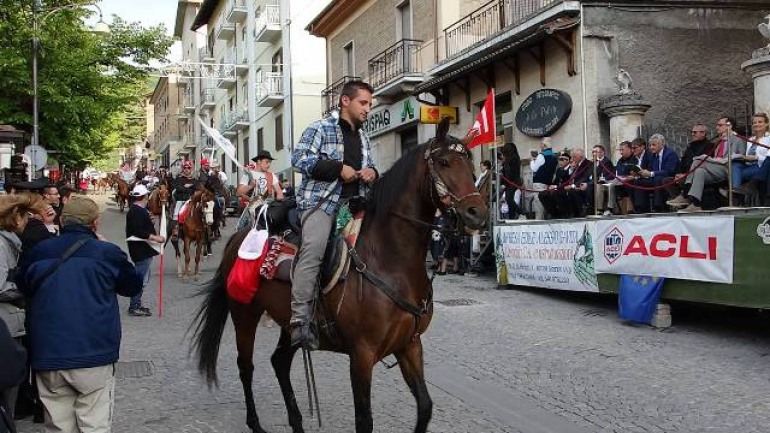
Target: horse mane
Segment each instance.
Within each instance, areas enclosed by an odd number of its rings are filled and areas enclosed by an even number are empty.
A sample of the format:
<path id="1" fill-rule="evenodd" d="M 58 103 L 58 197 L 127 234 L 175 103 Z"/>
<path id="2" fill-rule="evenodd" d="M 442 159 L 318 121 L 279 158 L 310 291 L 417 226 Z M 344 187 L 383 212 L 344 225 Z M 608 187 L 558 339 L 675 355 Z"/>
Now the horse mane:
<path id="1" fill-rule="evenodd" d="M 379 210 L 389 210 L 398 198 L 402 196 L 404 190 L 408 187 L 416 164 L 422 158 L 427 147 L 432 141 L 408 149 L 407 153 L 397 160 L 392 167 L 379 177 L 374 183 L 367 199 L 366 210 L 368 216 L 377 216 Z M 383 216 L 388 212 L 382 212 Z"/>

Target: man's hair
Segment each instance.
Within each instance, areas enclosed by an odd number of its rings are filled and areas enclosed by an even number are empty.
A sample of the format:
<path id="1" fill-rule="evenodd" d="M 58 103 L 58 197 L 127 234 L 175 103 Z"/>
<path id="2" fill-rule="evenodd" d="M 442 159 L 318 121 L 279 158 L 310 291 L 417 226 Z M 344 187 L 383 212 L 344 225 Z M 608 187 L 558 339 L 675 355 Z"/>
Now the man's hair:
<path id="1" fill-rule="evenodd" d="M 58 193 L 58 190 L 55 184 L 48 184 L 42 189 L 43 194 L 47 194 L 49 189 L 56 189 Z"/>
<path id="2" fill-rule="evenodd" d="M 719 121 L 720 120 L 725 119 L 731 128 L 735 128 L 737 124 L 736 123 L 734 119 L 728 115 L 720 115 L 717 120 Z"/>
<path id="3" fill-rule="evenodd" d="M 752 118 L 757 118 L 755 117 L 763 118 L 765 122 L 770 124 L 770 119 L 766 113 L 760 112 L 762 113 L 757 113 L 753 114 Z"/>
<path id="4" fill-rule="evenodd" d="M 594 149 L 601 149 L 602 152 L 606 153 L 606 149 L 603 145 L 599 144 L 593 146 Z"/>
<path id="5" fill-rule="evenodd" d="M 340 93 L 340 106 L 342 102 L 342 97 L 346 96 L 350 99 L 355 98 L 360 90 L 365 90 L 373 94 L 374 90 L 372 86 L 365 82 L 361 80 L 351 80 L 344 84 Z"/>
<path id="6" fill-rule="evenodd" d="M 665 138 L 662 134 L 657 133 L 653 135 L 649 138 L 650 143 L 654 141 L 664 146 L 666 145 L 666 142 Z"/>
<path id="7" fill-rule="evenodd" d="M 693 124 L 693 128 L 701 128 L 705 131 L 703 132 L 707 132 L 708 129 L 706 125 L 702 123 L 698 122 Z"/>
<path id="8" fill-rule="evenodd" d="M 74 190 L 71 188 L 65 185 L 58 189 L 60 197 L 65 199 L 70 197 L 71 195 Z"/>
<path id="9" fill-rule="evenodd" d="M 490 170 L 492 166 L 491 161 L 487 160 L 483 160 L 481 164 L 488 170 Z"/>
<path id="10" fill-rule="evenodd" d="M 639 137 L 632 140 L 631 145 L 634 146 L 641 146 L 646 148 L 647 147 L 647 143 L 644 138 L 640 137 Z"/>
<path id="11" fill-rule="evenodd" d="M 628 141 L 621 141 L 623 142 L 619 143 L 619 148 L 621 148 L 626 147 L 631 148 L 632 143 Z"/>

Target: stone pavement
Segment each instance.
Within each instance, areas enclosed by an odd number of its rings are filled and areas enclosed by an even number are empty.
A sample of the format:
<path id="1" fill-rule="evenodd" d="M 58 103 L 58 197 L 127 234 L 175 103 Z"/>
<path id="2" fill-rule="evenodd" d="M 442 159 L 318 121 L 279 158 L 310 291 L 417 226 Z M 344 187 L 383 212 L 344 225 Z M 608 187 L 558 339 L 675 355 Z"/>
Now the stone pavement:
<path id="1" fill-rule="evenodd" d="M 430 432 L 522 432 L 526 433 L 611 432 L 767 432 L 770 419 L 769 371 L 767 366 L 770 343 L 765 315 L 749 311 L 678 304 L 673 307 L 674 327 L 664 331 L 625 324 L 617 319 L 613 297 L 556 292 L 538 289 L 498 290 L 493 277 L 445 276 L 435 280 L 435 316 L 424 340 L 427 378 L 435 407 Z M 164 317 L 137 318 L 126 316 L 127 299 L 121 299 L 124 333 L 119 380 L 116 389 L 115 432 L 246 432 L 244 404 L 235 361 L 234 332 L 228 323 L 219 358 L 220 387 L 209 390 L 196 372 L 185 333 L 200 299 L 193 296 L 200 286 L 194 283 L 183 284 L 176 278 L 174 257 L 166 258 Z M 295 357 L 293 380 L 308 432 L 352 432 L 354 416 L 346 356 L 317 352 L 314 357 L 324 427 L 320 429 L 307 412 L 307 396 L 300 357 Z M 376 366 L 372 389 L 375 432 L 411 432 L 416 418 L 415 404 L 397 369 Z M 290 432 L 281 395 L 268 360 L 278 337 L 278 328 L 266 326 L 259 328 L 255 358 L 254 391 L 262 426 L 271 433 Z M 107 237 L 124 246 L 124 217 L 108 202 L 103 231 Z M 157 313 L 157 266 L 145 303 Z M 218 242 L 215 257 L 203 262 L 204 280 L 212 275 L 224 242 Z M 42 431 L 27 420 L 20 424 L 20 433 Z M 226 233 L 230 233 L 236 221 L 229 219 Z"/>

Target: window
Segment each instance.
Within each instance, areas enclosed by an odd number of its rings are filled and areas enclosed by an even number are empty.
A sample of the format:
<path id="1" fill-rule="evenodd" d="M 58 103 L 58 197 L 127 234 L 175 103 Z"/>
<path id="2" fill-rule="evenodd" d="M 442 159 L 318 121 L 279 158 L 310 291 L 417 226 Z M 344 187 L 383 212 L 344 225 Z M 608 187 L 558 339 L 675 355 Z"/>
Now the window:
<path id="1" fill-rule="evenodd" d="M 397 6 L 397 39 L 412 39 L 412 25 L 411 6 L 409 0 L 406 0 Z"/>
<path id="2" fill-rule="evenodd" d="M 354 46 L 353 40 L 343 47 L 343 75 L 351 76 L 355 76 Z"/>
<path id="3" fill-rule="evenodd" d="M 275 116 L 275 150 L 278 151 L 282 150 L 284 148 L 283 139 L 283 124 L 282 115 Z"/>
<path id="4" fill-rule="evenodd" d="M 264 150 L 263 129 L 264 128 L 259 128 L 257 131 L 257 151 L 258 153 L 263 150 Z"/>
<path id="5" fill-rule="evenodd" d="M 273 56 L 271 61 L 272 65 L 272 72 L 282 72 L 283 68 L 283 59 L 282 50 L 279 49 Z"/>
<path id="6" fill-rule="evenodd" d="M 244 158 L 242 159 L 247 163 L 248 163 L 250 158 L 249 139 L 247 136 L 243 141 Z"/>

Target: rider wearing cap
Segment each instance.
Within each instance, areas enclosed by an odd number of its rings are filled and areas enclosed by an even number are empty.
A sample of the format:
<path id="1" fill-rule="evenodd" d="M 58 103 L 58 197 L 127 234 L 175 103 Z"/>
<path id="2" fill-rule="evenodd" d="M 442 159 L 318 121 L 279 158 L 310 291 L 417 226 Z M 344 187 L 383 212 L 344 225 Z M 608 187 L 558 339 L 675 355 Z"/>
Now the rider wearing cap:
<path id="1" fill-rule="evenodd" d="M 191 160 L 185 160 L 182 164 L 182 171 L 174 181 L 174 186 L 172 196 L 175 201 L 175 204 L 173 216 L 174 221 L 178 221 L 178 215 L 184 203 L 191 198 L 194 193 L 198 188 L 199 184 L 198 180 L 193 177 L 192 170 L 193 166 Z"/>
<path id="2" fill-rule="evenodd" d="M 209 160 L 205 158 L 201 158 L 200 163 L 200 167 L 199 172 L 197 176 L 197 180 L 204 185 L 208 182 L 209 174 L 210 167 Z"/>

